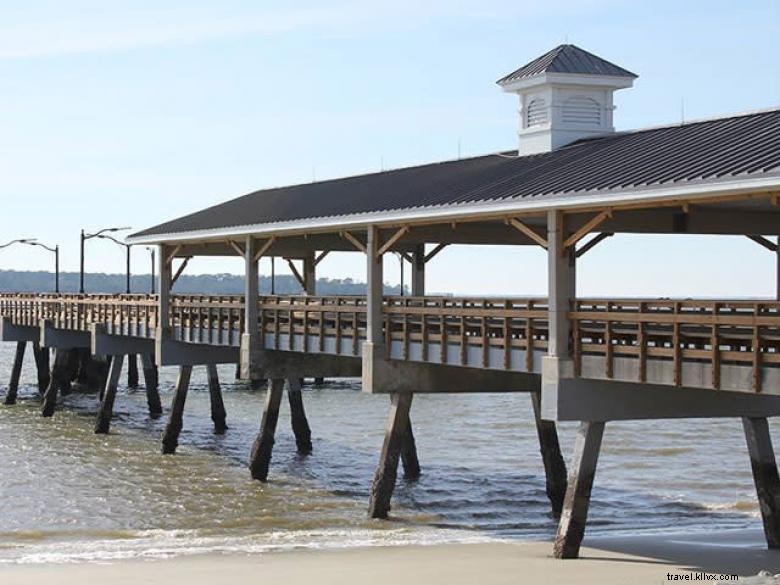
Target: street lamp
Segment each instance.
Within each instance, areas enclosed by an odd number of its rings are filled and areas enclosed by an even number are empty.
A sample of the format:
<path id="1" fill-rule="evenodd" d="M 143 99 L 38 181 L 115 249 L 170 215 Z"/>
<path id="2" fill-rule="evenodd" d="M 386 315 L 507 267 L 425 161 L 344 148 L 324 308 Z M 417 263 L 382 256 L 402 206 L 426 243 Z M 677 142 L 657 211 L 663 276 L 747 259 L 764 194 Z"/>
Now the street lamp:
<path id="1" fill-rule="evenodd" d="M 145 247 L 150 252 L 151 260 L 151 277 L 150 286 L 151 294 L 154 295 L 155 293 L 155 278 L 156 256 L 156 249 L 152 247 Z"/>
<path id="2" fill-rule="evenodd" d="M 40 243 L 35 240 L 28 241 L 22 242 L 28 245 L 40 247 L 50 252 L 54 253 L 55 257 L 55 293 L 59 293 L 60 291 L 59 257 L 59 246 L 50 247 L 41 243 Z"/>
<path id="3" fill-rule="evenodd" d="M 59 246 L 50 247 L 40 243 L 36 239 L 24 238 L 22 239 L 16 239 L 0 246 L 0 249 L 6 248 L 18 243 L 33 246 L 38 246 L 55 254 L 55 292 L 60 293 L 59 284 Z"/>
<path id="4" fill-rule="evenodd" d="M 131 245 L 120 241 L 112 236 L 104 234 L 100 234 L 95 237 L 102 239 L 106 239 L 111 241 L 118 245 L 123 246 L 126 250 L 126 293 L 130 295 L 131 289 Z"/>
<path id="5" fill-rule="evenodd" d="M 84 230 L 81 230 L 80 243 L 80 283 L 79 292 L 84 295 L 85 292 L 84 280 L 85 276 L 85 241 L 94 238 L 99 237 L 108 232 L 115 232 L 132 229 L 128 227 L 115 227 L 111 228 L 105 228 L 92 234 L 86 234 Z"/>

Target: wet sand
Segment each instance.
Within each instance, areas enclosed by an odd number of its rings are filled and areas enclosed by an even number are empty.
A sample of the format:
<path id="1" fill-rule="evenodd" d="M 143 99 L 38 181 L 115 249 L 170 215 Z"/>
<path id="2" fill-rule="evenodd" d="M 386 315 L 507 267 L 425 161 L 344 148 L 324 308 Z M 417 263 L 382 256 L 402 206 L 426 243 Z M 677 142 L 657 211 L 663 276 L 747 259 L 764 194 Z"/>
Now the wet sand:
<path id="1" fill-rule="evenodd" d="M 550 542 L 525 542 L 460 545 L 389 547 L 319 551 L 299 551 L 252 555 L 201 555 L 160 560 L 137 560 L 103 563 L 48 565 L 20 565 L 0 567 L 0 582 L 6 585 L 36 585 L 100 583 L 107 585 L 169 584 L 177 582 L 193 585 L 212 585 L 220 583 L 273 583 L 331 585 L 376 585 L 445 584 L 449 585 L 544 584 L 624 585 L 669 583 L 668 574 L 679 575 L 698 573 L 740 575 L 739 582 L 760 585 L 780 582 L 769 576 L 756 576 L 762 571 L 772 574 L 780 573 L 780 551 L 767 551 L 757 530 L 714 534 L 672 535 L 590 539 L 579 560 L 560 561 L 550 558 Z"/>

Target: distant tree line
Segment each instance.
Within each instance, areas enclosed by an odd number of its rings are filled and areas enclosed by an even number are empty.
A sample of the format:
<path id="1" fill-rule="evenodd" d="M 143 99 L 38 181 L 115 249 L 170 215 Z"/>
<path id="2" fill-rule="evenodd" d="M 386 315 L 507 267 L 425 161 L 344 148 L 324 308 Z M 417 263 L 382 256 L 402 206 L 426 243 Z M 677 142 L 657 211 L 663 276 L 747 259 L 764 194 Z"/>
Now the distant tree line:
<path id="1" fill-rule="evenodd" d="M 175 284 L 173 292 L 183 294 L 212 294 L 217 295 L 240 294 L 244 293 L 244 276 L 229 274 L 213 274 L 191 275 L 182 274 Z M 54 288 L 54 273 L 41 271 L 36 272 L 0 270 L 0 292 L 52 292 Z M 85 276 L 85 288 L 87 293 L 124 293 L 126 289 L 126 277 L 122 274 L 88 273 Z M 366 284 L 349 279 L 340 279 L 318 278 L 317 283 L 317 295 L 361 295 L 366 293 Z M 275 280 L 275 294 L 301 294 L 303 289 L 293 275 L 276 275 Z M 79 289 L 79 273 L 68 273 L 60 274 L 60 291 L 66 293 L 77 293 Z M 150 293 L 150 274 L 131 276 L 131 293 Z M 271 294 L 271 277 L 261 276 L 259 284 L 260 294 Z M 400 294 L 400 286 L 385 284 L 385 294 Z"/>

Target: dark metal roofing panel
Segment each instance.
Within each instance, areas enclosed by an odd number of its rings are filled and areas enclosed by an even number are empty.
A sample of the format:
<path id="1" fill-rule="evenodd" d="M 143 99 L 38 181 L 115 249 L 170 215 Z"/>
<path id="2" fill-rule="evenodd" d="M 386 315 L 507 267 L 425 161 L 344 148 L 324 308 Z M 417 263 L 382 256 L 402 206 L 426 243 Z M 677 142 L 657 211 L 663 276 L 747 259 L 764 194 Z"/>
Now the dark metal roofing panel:
<path id="1" fill-rule="evenodd" d="M 666 127 L 614 134 L 580 141 L 552 152 L 520 157 L 496 154 L 320 182 L 258 191 L 140 232 L 136 236 L 145 236 L 388 211 L 411 210 L 441 205 L 470 204 L 503 200 L 534 200 L 554 196 L 575 197 L 583 193 L 604 193 L 648 186 L 660 186 L 727 177 L 755 177 L 771 171 L 780 171 L 780 109 L 770 111 Z"/>
<path id="2" fill-rule="evenodd" d="M 629 77 L 636 78 L 637 75 L 574 45 L 565 44 L 557 47 L 499 80 L 498 84 L 504 84 L 519 79 L 532 77 L 547 72 L 590 75 L 600 75 L 618 77 Z"/>

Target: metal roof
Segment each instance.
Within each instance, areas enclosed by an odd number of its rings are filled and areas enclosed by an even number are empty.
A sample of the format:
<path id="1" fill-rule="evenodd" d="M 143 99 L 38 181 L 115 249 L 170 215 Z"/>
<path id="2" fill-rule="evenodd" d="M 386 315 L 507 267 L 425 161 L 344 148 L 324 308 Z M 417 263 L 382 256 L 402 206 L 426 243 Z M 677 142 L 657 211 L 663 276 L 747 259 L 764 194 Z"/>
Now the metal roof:
<path id="1" fill-rule="evenodd" d="M 548 199 L 571 201 L 586 195 L 623 196 L 628 191 L 640 193 L 649 187 L 666 187 L 768 177 L 780 179 L 780 108 L 767 111 L 665 127 L 618 133 L 580 141 L 551 152 L 519 157 L 514 154 L 495 154 L 319 182 L 257 191 L 134 234 L 131 238 L 145 238 L 193 232 L 208 236 L 208 232 L 243 226 L 309 221 L 321 224 L 328 218 L 358 217 L 362 214 L 404 211 L 429 215 L 442 206 L 467 208 L 490 202 L 512 203 L 518 208 Z"/>
<path id="2" fill-rule="evenodd" d="M 546 73 L 556 73 L 637 78 L 637 75 L 578 47 L 570 44 L 562 44 L 497 81 L 501 85 L 518 79 L 527 78 Z"/>

